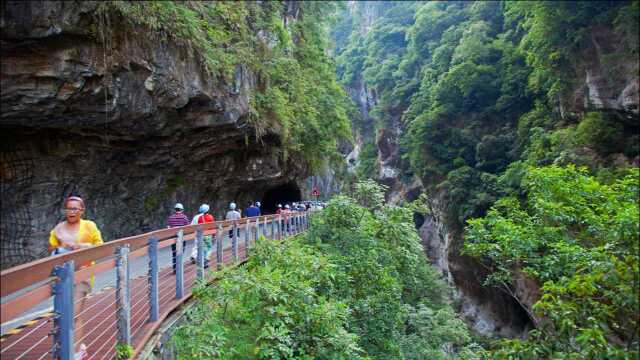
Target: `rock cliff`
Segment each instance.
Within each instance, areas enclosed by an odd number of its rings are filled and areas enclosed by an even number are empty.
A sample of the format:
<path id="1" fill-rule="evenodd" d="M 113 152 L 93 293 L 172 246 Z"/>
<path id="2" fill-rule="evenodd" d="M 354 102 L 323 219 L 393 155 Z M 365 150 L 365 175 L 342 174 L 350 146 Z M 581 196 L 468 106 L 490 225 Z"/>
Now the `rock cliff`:
<path id="1" fill-rule="evenodd" d="M 44 256 L 49 230 L 64 217 L 61 212 L 63 198 L 72 193 L 85 197 L 87 209 L 85 218 L 94 219 L 107 240 L 162 227 L 175 201 L 183 202 L 190 216 L 202 202 L 211 204 L 214 216 L 219 219 L 228 201 L 237 201 L 242 208 L 248 201 L 259 200 L 270 188 L 302 179 L 306 176 L 304 166 L 282 158 L 280 133 L 272 128 L 258 142 L 247 120 L 251 93 L 256 87 L 255 75 L 240 65 L 231 80 L 208 75 L 193 51 L 158 32 L 144 31 L 113 15 L 106 24 L 95 12 L 99 2 L 79 1 L 8 1 L 2 3 L 1 34 L 1 97 L 2 113 L 0 117 L 2 201 L 2 268 Z"/>

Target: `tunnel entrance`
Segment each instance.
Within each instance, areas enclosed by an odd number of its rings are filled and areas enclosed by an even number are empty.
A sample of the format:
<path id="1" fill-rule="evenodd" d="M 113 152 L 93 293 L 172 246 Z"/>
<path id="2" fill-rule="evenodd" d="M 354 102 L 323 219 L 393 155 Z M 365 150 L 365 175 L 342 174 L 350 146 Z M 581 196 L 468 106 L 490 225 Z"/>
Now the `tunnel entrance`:
<path id="1" fill-rule="evenodd" d="M 278 204 L 282 204 L 283 208 L 286 203 L 297 202 L 301 200 L 301 192 L 298 186 L 293 182 L 285 184 L 268 189 L 263 196 L 261 203 L 261 210 L 263 214 L 271 214 L 275 213 Z"/>

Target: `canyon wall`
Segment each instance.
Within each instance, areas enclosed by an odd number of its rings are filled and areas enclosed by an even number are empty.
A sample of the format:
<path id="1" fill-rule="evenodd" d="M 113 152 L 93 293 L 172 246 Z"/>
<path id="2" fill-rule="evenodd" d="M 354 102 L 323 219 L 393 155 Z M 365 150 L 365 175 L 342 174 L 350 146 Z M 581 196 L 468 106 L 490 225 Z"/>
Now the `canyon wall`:
<path id="1" fill-rule="evenodd" d="M 182 202 L 191 217 L 201 203 L 210 203 L 215 218 L 220 218 L 229 201 L 235 201 L 243 208 L 249 201 L 258 200 L 271 188 L 307 177 L 304 165 L 281 157 L 281 136 L 277 128 L 271 128 L 257 142 L 254 130 L 246 121 L 250 108 L 250 97 L 256 86 L 255 73 L 237 65 L 233 78 L 225 80 L 207 73 L 194 51 L 160 33 L 133 26 L 117 16 L 111 16 L 107 25 L 96 14 L 97 2 L 6 1 L 2 3 L 1 34 L 1 106 L 0 124 L 2 203 L 2 268 L 45 256 L 49 230 L 62 219 L 63 199 L 71 194 L 81 195 L 86 201 L 86 218 L 95 220 L 106 241 L 163 227 L 175 202 Z"/>

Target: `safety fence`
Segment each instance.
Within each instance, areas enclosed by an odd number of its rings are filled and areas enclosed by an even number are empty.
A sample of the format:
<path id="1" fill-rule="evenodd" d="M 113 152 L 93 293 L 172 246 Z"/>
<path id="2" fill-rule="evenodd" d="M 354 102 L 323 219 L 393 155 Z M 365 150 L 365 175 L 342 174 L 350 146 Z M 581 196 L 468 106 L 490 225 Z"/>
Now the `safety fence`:
<path id="1" fill-rule="evenodd" d="M 191 290 L 200 282 L 213 280 L 206 267 L 220 269 L 226 265 L 243 262 L 249 257 L 251 249 L 260 238 L 278 240 L 300 233 L 308 228 L 308 212 L 294 212 L 286 214 L 261 216 L 232 221 L 223 221 L 158 230 L 144 234 L 112 241 L 96 246 L 42 259 L 8 269 L 0 273 L 1 316 L 3 326 L 13 322 L 17 326 L 3 334 L 0 345 L 0 359 L 56 359 L 71 360 L 80 344 L 85 344 L 89 359 L 114 359 L 117 347 L 129 345 L 133 348 L 135 359 L 153 333 L 167 316 L 191 296 Z M 90 290 L 95 277 L 108 277 L 112 286 L 97 293 Z M 45 314 L 35 314 L 34 309 L 53 298 L 53 311 Z M 185 256 L 188 245 L 196 247 L 196 257 Z M 169 252 L 170 245 L 175 253 L 175 271 L 173 260 L 167 261 Z M 133 277 L 132 272 L 142 274 Z"/>

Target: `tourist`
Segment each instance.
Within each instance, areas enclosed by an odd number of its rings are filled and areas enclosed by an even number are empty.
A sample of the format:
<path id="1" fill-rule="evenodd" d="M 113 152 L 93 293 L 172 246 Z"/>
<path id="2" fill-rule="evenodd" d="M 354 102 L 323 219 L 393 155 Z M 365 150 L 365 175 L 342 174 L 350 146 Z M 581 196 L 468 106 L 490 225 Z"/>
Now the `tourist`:
<path id="1" fill-rule="evenodd" d="M 258 207 L 257 207 L 255 203 L 252 203 L 245 211 L 245 216 L 248 217 L 253 217 L 260 216 L 260 211 Z"/>
<path id="2" fill-rule="evenodd" d="M 51 230 L 49 240 L 49 251 L 55 254 L 70 251 L 88 248 L 104 243 L 99 230 L 93 221 L 82 219 L 85 208 L 84 202 L 82 198 L 75 196 L 69 196 L 64 203 L 64 210 L 65 220 L 59 223 Z M 74 313 L 79 314 L 82 312 L 88 295 L 92 290 L 95 279 L 93 273 L 88 281 L 81 281 L 75 284 L 74 300 L 75 299 Z M 83 316 L 78 316 L 75 325 L 75 338 L 80 340 L 78 340 L 74 358 L 83 360 L 88 358 L 86 346 L 82 341 L 84 331 L 82 321 Z M 91 261 L 80 266 L 77 270 L 92 265 Z"/>
<path id="3" fill-rule="evenodd" d="M 184 206 L 180 203 L 176 203 L 174 207 L 174 213 L 168 217 L 167 222 L 167 226 L 168 228 L 184 226 L 190 224 L 188 217 L 184 213 Z M 177 244 L 172 244 L 171 247 L 172 255 L 172 259 L 173 273 L 176 274 L 176 258 Z M 182 249 L 184 251 L 186 243 L 184 240 Z"/>
<path id="4" fill-rule="evenodd" d="M 192 220 L 191 224 L 193 225 L 197 224 L 210 223 L 215 221 L 215 218 L 209 212 L 210 208 L 208 204 L 202 204 L 199 208 L 199 212 Z M 213 250 L 213 236 L 215 236 L 215 228 L 211 235 L 205 235 L 203 238 L 203 248 L 205 256 L 205 267 L 209 267 L 210 256 Z M 192 263 L 196 264 L 197 254 L 197 244 L 193 247 L 190 259 Z"/>
<path id="5" fill-rule="evenodd" d="M 236 204 L 232 201 L 229 205 L 229 210 L 226 214 L 225 220 L 229 221 L 233 221 L 241 219 L 241 214 L 240 212 L 236 210 Z M 233 229 L 229 230 L 229 237 L 231 238 L 233 235 Z M 239 227 L 238 227 L 236 236 L 237 235 L 238 237 L 240 235 L 240 231 Z"/>

